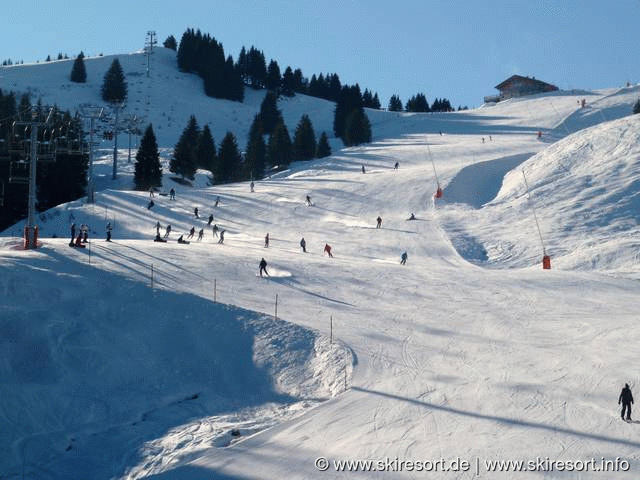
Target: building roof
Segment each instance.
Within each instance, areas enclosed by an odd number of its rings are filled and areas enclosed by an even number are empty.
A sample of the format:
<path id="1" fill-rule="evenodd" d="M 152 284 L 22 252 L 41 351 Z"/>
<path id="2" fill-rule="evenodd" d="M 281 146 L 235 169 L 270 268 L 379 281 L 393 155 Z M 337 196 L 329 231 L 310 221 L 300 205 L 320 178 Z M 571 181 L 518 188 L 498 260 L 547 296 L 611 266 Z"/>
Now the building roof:
<path id="1" fill-rule="evenodd" d="M 534 86 L 542 91 L 554 91 L 559 89 L 556 86 L 536 79 L 532 77 L 525 77 L 518 75 L 513 75 L 495 87 L 495 88 L 502 91 L 509 88 L 512 84 L 516 82 L 522 84 L 528 84 L 533 87 Z"/>

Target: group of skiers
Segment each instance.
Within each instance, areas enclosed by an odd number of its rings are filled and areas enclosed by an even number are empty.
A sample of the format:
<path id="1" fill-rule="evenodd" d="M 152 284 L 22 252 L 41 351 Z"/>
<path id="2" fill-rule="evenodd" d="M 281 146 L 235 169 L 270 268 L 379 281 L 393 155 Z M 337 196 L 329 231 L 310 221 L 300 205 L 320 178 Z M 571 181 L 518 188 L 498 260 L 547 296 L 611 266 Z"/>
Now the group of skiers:
<path id="1" fill-rule="evenodd" d="M 78 230 L 76 224 L 72 222 L 71 229 L 71 239 L 69 245 L 71 247 L 85 248 L 85 245 L 88 241 L 88 236 L 89 228 L 87 224 L 82 224 Z M 108 231 L 108 241 L 110 241 L 110 228 Z M 79 233 L 76 236 L 76 231 Z"/>

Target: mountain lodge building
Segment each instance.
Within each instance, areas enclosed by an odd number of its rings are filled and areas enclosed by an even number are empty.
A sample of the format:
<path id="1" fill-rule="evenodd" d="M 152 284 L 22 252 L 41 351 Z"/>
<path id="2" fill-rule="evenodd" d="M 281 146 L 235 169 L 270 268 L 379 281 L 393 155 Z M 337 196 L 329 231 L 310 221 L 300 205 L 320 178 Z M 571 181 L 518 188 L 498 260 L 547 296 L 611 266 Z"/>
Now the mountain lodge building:
<path id="1" fill-rule="evenodd" d="M 514 75 L 494 87 L 500 91 L 500 95 L 488 96 L 484 98 L 485 103 L 494 102 L 511 98 L 531 95 L 554 91 L 559 89 L 554 85 L 535 79 L 535 77 L 525 77 L 518 75 Z"/>

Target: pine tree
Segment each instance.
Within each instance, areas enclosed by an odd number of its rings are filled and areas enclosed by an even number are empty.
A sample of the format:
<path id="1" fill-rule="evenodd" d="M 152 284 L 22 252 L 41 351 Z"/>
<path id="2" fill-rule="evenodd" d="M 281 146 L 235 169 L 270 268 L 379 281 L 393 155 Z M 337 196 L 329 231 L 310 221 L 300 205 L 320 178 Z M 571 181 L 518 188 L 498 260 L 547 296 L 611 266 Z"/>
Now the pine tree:
<path id="1" fill-rule="evenodd" d="M 346 146 L 352 146 L 361 144 L 371 142 L 371 125 L 363 109 L 356 109 L 351 112 L 346 121 L 345 134 L 343 140 Z"/>
<path id="2" fill-rule="evenodd" d="M 388 110 L 390 111 L 394 111 L 399 112 L 403 110 L 403 106 L 399 96 L 395 95 L 392 95 L 389 101 Z"/>
<path id="3" fill-rule="evenodd" d="M 251 125 L 245 156 L 245 177 L 259 179 L 263 178 L 266 165 L 266 146 L 262 131 L 259 117 L 256 115 Z"/>
<path id="4" fill-rule="evenodd" d="M 102 92 L 102 99 L 107 102 L 114 103 L 125 102 L 127 95 L 127 86 L 122 68 L 117 58 L 113 60 L 113 61 L 109 69 L 105 74 L 101 92 Z"/>
<path id="5" fill-rule="evenodd" d="M 195 149 L 197 163 L 198 167 L 210 171 L 215 177 L 216 150 L 215 145 L 209 126 L 205 125 L 198 137 Z"/>
<path id="6" fill-rule="evenodd" d="M 310 160 L 314 158 L 316 154 L 316 138 L 310 118 L 306 114 L 301 117 L 294 134 L 293 149 L 293 156 L 295 160 Z"/>
<path id="7" fill-rule="evenodd" d="M 307 92 L 307 81 L 303 75 L 302 71 L 298 67 L 293 73 L 293 84 L 295 93 L 306 94 Z"/>
<path id="8" fill-rule="evenodd" d="M 70 76 L 70 80 L 77 83 L 85 83 L 87 78 L 86 70 L 84 63 L 84 55 L 82 51 L 76 58 L 73 64 Z"/>
<path id="9" fill-rule="evenodd" d="M 193 29 L 188 29 L 183 33 L 177 52 L 177 61 L 179 70 L 183 72 L 189 73 L 193 71 L 193 66 L 195 61 L 196 49 L 197 47 L 195 33 Z"/>
<path id="10" fill-rule="evenodd" d="M 355 110 L 361 110 L 363 115 L 364 115 L 362 96 L 360 92 L 360 88 L 357 84 L 354 86 L 349 86 L 345 85 L 342 89 L 338 100 L 336 104 L 336 108 L 334 114 L 334 132 L 335 136 L 344 140 L 346 123 L 348 116 Z"/>
<path id="11" fill-rule="evenodd" d="M 218 170 L 216 178 L 216 183 L 227 183 L 236 179 L 240 174 L 241 165 L 242 159 L 238 149 L 237 142 L 234 136 L 231 132 L 228 131 L 221 143 L 218 153 Z"/>
<path id="12" fill-rule="evenodd" d="M 282 116 L 281 112 L 277 107 L 278 97 L 274 92 L 268 91 L 265 96 L 261 105 L 259 116 L 262 130 L 264 134 L 271 134 L 278 122 L 282 121 Z"/>
<path id="13" fill-rule="evenodd" d="M 282 95 L 289 97 L 294 96 L 295 92 L 294 76 L 293 71 L 289 65 L 285 71 L 282 77 L 281 90 Z"/>
<path id="14" fill-rule="evenodd" d="M 175 38 L 173 35 L 169 35 L 165 40 L 163 43 L 163 46 L 168 49 L 170 49 L 176 51 L 177 49 L 177 43 Z"/>
<path id="15" fill-rule="evenodd" d="M 639 114 L 640 112 L 640 99 L 638 99 L 638 100 L 634 105 L 633 110 L 633 114 Z"/>
<path id="16" fill-rule="evenodd" d="M 200 133 L 195 116 L 192 115 L 189 120 L 188 125 L 182 133 L 174 149 L 173 156 L 170 161 L 170 171 L 179 175 L 184 179 L 185 177 L 193 181 L 198 167 L 196 156 L 196 144 Z"/>
<path id="17" fill-rule="evenodd" d="M 324 158 L 330 156 L 332 153 L 331 148 L 329 144 L 327 134 L 323 131 L 319 139 L 317 147 L 316 158 Z"/>
<path id="18" fill-rule="evenodd" d="M 136 190 L 147 191 L 151 188 L 162 187 L 162 171 L 160 164 L 158 149 L 156 138 L 151 124 L 149 124 L 141 140 L 139 148 L 136 157 L 134 176 L 134 184 Z"/>
<path id="19" fill-rule="evenodd" d="M 282 120 L 276 126 L 270 136 L 267 148 L 267 161 L 272 166 L 286 167 L 290 164 L 292 157 L 292 143 L 286 126 Z"/>
<path id="20" fill-rule="evenodd" d="M 280 69 L 277 62 L 272 59 L 268 67 L 267 72 L 265 83 L 265 87 L 269 90 L 278 93 L 280 92 L 281 78 Z"/>
<path id="21" fill-rule="evenodd" d="M 264 53 L 252 46 L 247 55 L 247 74 L 249 85 L 255 89 L 259 89 L 264 88 L 267 74 L 266 63 Z"/>
<path id="22" fill-rule="evenodd" d="M 412 97 L 408 100 L 405 108 L 407 112 L 427 112 L 431 111 L 426 97 L 423 93 L 418 93 Z"/>

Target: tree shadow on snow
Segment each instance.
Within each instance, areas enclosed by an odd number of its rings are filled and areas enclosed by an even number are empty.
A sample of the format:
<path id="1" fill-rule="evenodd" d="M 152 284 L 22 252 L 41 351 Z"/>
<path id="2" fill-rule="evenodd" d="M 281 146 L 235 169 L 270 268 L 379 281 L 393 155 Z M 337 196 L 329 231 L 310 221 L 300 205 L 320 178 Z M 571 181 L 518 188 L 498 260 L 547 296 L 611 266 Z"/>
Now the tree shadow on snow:
<path id="1" fill-rule="evenodd" d="M 76 260 L 51 250 L 42 250 L 43 256 L 30 261 L 34 268 L 20 272 L 21 289 L 34 289 L 38 286 L 65 284 L 52 307 L 50 295 L 37 295 L 25 303 L 22 290 L 1 298 L 7 311 L 14 309 L 33 321 L 22 324 L 22 333 L 0 327 L 0 375 L 12 400 L 19 408 L 16 418 L 25 418 L 25 425 L 15 424 L 12 442 L 19 438 L 18 451 L 27 452 L 29 478 L 111 478 L 140 463 L 145 444 L 161 437 L 173 429 L 197 418 L 231 412 L 272 402 L 286 404 L 299 400 L 277 391 L 270 365 L 256 365 L 255 338 L 265 333 L 265 328 L 285 328 L 286 322 L 262 322 L 258 313 L 221 305 L 188 293 L 151 289 L 146 285 L 109 272 L 97 271 L 80 257 Z M 18 352 L 36 345 L 42 365 L 37 363 L 38 370 L 52 373 L 35 378 L 22 378 L 22 360 Z M 34 380 L 42 393 L 35 402 L 29 393 Z M 303 348 L 312 348 L 312 338 L 306 335 Z M 10 349 L 5 347 L 7 335 L 15 337 Z M 229 478 L 223 475 L 213 476 L 208 471 L 206 476 L 189 478 Z M 32 433 L 30 425 L 41 425 L 39 433 Z M 55 426 L 49 425 L 51 415 L 56 417 Z M 10 317 L 0 323 L 13 322 Z"/>
<path id="2" fill-rule="evenodd" d="M 500 423 L 512 426 L 521 427 L 531 429 L 544 430 L 597 441 L 639 448 L 640 442 L 626 439 L 613 437 L 554 425 L 523 420 L 495 415 L 484 414 L 443 405 L 439 405 L 432 403 L 405 397 L 389 393 L 372 390 L 353 386 L 352 390 L 380 396 L 394 400 L 405 402 L 432 410 L 437 410 L 478 420 L 482 420 Z"/>

